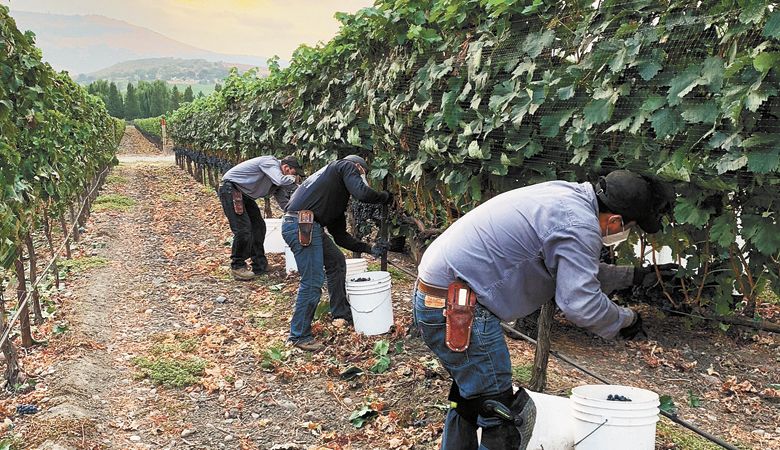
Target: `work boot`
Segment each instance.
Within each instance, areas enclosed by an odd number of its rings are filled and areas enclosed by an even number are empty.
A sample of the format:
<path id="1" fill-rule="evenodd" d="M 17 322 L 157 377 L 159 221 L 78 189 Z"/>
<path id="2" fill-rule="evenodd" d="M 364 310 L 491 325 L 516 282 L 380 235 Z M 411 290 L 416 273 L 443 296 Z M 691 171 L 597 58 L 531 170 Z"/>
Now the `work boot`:
<path id="1" fill-rule="evenodd" d="M 314 340 L 303 342 L 296 342 L 292 345 L 304 351 L 313 352 L 318 352 L 324 349 L 324 345 Z"/>
<path id="2" fill-rule="evenodd" d="M 243 268 L 231 268 L 231 274 L 234 280 L 241 281 L 249 281 L 255 278 L 254 272 L 245 267 Z"/>

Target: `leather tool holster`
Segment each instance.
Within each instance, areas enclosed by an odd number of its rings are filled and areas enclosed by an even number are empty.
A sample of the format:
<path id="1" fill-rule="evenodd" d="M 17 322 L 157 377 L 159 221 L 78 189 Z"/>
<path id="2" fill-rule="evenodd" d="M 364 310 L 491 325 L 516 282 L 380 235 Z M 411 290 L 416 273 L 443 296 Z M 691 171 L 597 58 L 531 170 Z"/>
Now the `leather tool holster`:
<path id="1" fill-rule="evenodd" d="M 469 346 L 476 302 L 476 295 L 468 285 L 464 281 L 457 280 L 449 285 L 444 314 L 446 318 L 446 344 L 449 349 L 456 352 L 464 352 Z"/>
<path id="2" fill-rule="evenodd" d="M 244 213 L 244 209 L 243 194 L 239 189 L 234 186 L 232 192 L 232 196 L 233 206 L 234 210 L 237 215 L 241 215 Z"/>
<path id="3" fill-rule="evenodd" d="M 314 213 L 310 210 L 300 210 L 298 213 L 298 228 L 299 242 L 303 247 L 307 247 L 311 244 L 314 219 Z"/>

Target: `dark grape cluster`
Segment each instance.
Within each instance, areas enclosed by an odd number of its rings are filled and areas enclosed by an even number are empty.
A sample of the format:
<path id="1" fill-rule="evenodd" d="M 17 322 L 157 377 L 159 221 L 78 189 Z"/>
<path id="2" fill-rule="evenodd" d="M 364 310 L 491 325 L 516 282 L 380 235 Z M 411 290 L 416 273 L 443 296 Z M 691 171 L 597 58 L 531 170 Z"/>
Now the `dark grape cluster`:
<path id="1" fill-rule="evenodd" d="M 351 210 L 354 226 L 353 234 L 358 238 L 370 235 L 374 227 L 378 228 L 381 226 L 382 212 L 382 205 L 361 202 L 353 199 L 351 203 Z"/>
<path id="2" fill-rule="evenodd" d="M 20 415 L 30 415 L 35 414 L 39 411 L 36 405 L 28 404 L 24 405 L 18 405 L 16 408 L 16 413 Z"/>
<path id="3" fill-rule="evenodd" d="M 355 282 L 362 282 L 371 281 L 371 279 L 366 277 L 357 277 L 359 278 L 354 278 L 350 279 L 350 281 Z"/>
<path id="4" fill-rule="evenodd" d="M 615 401 L 628 402 L 632 401 L 631 399 L 621 395 L 614 394 L 609 394 L 607 398 L 608 401 Z"/>

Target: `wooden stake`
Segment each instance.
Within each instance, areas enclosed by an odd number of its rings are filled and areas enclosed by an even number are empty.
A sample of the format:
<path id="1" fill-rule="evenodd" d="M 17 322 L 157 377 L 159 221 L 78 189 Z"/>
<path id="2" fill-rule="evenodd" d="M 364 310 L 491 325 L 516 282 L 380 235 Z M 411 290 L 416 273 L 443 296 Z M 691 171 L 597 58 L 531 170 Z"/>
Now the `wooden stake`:
<path id="1" fill-rule="evenodd" d="M 551 299 L 542 306 L 538 321 L 538 326 L 537 345 L 535 354 L 534 365 L 532 376 L 530 383 L 530 390 L 537 392 L 543 392 L 546 386 L 546 374 L 549 357 L 551 332 L 553 317 L 555 310 L 555 299 Z"/>

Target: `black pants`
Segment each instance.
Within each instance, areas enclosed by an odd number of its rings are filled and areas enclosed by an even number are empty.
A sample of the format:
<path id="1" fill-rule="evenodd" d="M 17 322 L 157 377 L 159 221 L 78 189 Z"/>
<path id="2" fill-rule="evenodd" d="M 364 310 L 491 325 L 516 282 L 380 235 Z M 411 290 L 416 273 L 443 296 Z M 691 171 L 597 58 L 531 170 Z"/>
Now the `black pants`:
<path id="1" fill-rule="evenodd" d="M 333 318 L 342 318 L 351 322 L 352 318 L 351 310 L 347 299 L 345 287 L 346 275 L 346 263 L 344 254 L 328 235 L 323 235 L 322 243 L 323 247 L 323 259 L 327 283 L 330 305 L 330 311 Z"/>
<path id="2" fill-rule="evenodd" d="M 264 272 L 267 268 L 267 261 L 264 250 L 264 242 L 266 231 L 266 225 L 261 215 L 257 202 L 242 193 L 242 199 L 244 206 L 244 213 L 238 216 L 235 212 L 232 195 L 233 190 L 237 188 L 231 183 L 225 183 L 219 187 L 219 198 L 233 234 L 234 235 L 231 253 L 231 269 L 246 268 L 246 260 L 251 258 L 253 272 L 258 273 Z"/>

